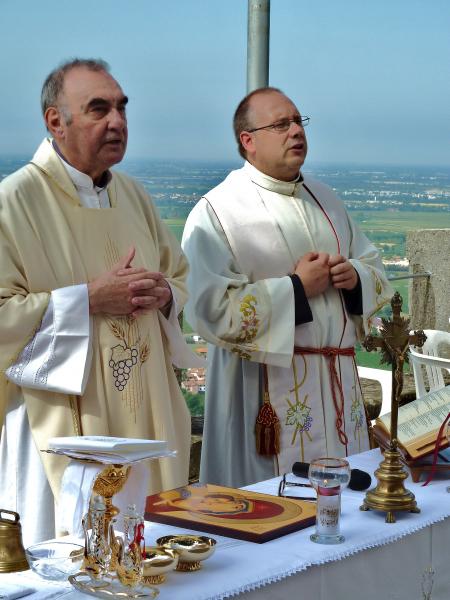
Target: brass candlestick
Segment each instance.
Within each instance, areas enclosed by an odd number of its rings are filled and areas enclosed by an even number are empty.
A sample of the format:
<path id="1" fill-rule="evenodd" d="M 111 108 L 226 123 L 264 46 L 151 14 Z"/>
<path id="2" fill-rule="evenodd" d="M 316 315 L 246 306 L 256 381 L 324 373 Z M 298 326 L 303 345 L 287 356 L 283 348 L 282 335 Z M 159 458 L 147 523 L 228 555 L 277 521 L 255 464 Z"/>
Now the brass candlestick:
<path id="1" fill-rule="evenodd" d="M 400 316 L 403 301 L 401 296 L 397 291 L 391 300 L 392 314 L 392 319 L 382 319 L 382 326 L 380 330 L 381 337 L 368 335 L 362 343 L 368 352 L 379 348 L 382 353 L 382 362 L 392 365 L 392 385 L 391 408 L 390 441 L 389 449 L 385 451 L 384 458 L 375 474 L 378 483 L 375 489 L 368 491 L 360 509 L 364 511 L 371 510 L 378 510 L 386 513 L 386 523 L 395 523 L 395 511 L 407 511 L 415 513 L 420 512 L 413 493 L 405 488 L 404 481 L 408 476 L 404 468 L 398 448 L 397 432 L 398 424 L 398 411 L 401 392 L 403 388 L 403 364 L 408 361 L 407 352 L 410 344 L 421 347 L 427 338 L 422 330 L 415 331 L 413 336 L 409 332 L 409 319 Z"/>

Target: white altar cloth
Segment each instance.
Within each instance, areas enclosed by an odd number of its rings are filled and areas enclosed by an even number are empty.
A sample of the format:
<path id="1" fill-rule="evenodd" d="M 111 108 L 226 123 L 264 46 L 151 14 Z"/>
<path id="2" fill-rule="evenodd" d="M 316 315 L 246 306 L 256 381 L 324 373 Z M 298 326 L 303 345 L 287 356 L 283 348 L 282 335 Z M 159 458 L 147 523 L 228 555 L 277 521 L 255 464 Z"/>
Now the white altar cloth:
<path id="1" fill-rule="evenodd" d="M 341 529 L 347 540 L 339 545 L 325 546 L 312 543 L 309 539 L 311 527 L 263 544 L 257 544 L 216 536 L 218 542 L 215 554 L 205 562 L 201 571 L 196 573 L 170 573 L 165 584 L 161 585 L 159 599 L 164 600 L 219 600 L 239 595 L 243 600 L 292 598 L 322 600 L 384 599 L 401 600 L 422 600 L 421 586 L 424 573 L 429 567 L 434 569 L 432 600 L 448 600 L 450 596 L 450 495 L 445 491 L 449 482 L 438 478 L 425 488 L 408 478 L 405 485 L 415 494 L 421 514 L 397 513 L 397 523 L 386 524 L 382 513 L 359 511 L 365 492 L 344 491 L 342 501 L 342 516 Z M 381 459 L 379 451 L 373 450 L 350 458 L 351 466 L 373 473 Z M 146 544 L 154 544 L 156 538 L 164 534 L 187 530 L 146 522 Z M 53 598 L 64 597 L 64 600 L 87 600 L 88 596 L 72 590 L 69 584 L 57 585 L 60 594 L 55 595 L 56 587 L 49 589 Z M 30 585 L 33 580 L 43 582 L 28 572 L 0 576 L 0 591 L 2 580 Z M 253 485 L 250 489 L 267 493 L 277 494 L 279 477 Z M 25 596 L 27 600 L 40 600 L 46 596 L 32 594 Z"/>

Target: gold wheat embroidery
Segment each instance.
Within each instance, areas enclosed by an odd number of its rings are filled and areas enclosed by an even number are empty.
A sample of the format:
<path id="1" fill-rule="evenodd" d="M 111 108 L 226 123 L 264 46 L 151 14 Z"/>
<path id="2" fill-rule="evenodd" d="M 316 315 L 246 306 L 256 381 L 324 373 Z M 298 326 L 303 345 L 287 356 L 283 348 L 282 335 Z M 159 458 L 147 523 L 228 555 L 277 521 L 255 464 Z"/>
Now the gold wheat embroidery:
<path id="1" fill-rule="evenodd" d="M 143 341 L 137 320 L 131 315 L 120 317 L 107 317 L 106 322 L 112 334 L 120 342 L 112 347 L 109 362 L 112 373 L 116 390 L 121 393 L 124 403 L 130 410 L 136 422 L 138 408 L 142 405 L 144 397 L 141 372 L 142 365 L 147 361 L 150 354 L 150 342 L 148 334 Z M 113 240 L 108 235 L 106 243 L 104 260 L 107 268 L 111 269 L 120 257 L 118 249 Z"/>

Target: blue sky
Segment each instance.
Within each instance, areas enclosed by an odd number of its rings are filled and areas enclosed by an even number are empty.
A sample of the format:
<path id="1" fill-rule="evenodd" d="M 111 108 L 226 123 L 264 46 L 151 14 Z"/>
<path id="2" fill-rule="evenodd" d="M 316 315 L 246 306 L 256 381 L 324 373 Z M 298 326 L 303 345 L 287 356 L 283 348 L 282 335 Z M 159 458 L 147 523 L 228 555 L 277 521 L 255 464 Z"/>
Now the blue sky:
<path id="1" fill-rule="evenodd" d="M 31 154 L 45 134 L 39 108 L 40 87 L 48 72 L 62 60 L 73 56 L 102 57 L 110 63 L 112 72 L 130 98 L 128 157 L 230 160 L 238 158 L 231 130 L 232 113 L 245 92 L 246 75 L 247 0 L 40 0 L 0 0 L 0 69 L 1 79 L 0 110 L 0 155 Z M 312 117 L 308 129 L 309 161 L 426 165 L 450 165 L 450 2 L 445 0 L 271 0 L 270 84 L 282 88 L 298 105 L 302 113 Z"/>

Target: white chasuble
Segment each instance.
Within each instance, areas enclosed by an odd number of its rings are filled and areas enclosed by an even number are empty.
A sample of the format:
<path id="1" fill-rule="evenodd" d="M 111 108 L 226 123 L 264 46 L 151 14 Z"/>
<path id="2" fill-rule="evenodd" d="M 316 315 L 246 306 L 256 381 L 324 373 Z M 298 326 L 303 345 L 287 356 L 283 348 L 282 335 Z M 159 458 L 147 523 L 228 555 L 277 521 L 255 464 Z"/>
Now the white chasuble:
<path id="1" fill-rule="evenodd" d="M 132 265 L 163 273 L 171 286 L 176 306 L 181 310 L 186 297 L 185 280 L 187 264 L 176 241 L 160 220 L 146 192 L 126 176 L 114 173 L 108 191 L 111 207 L 100 210 L 82 207 L 74 186 L 50 143 L 47 139 L 39 148 L 31 163 L 4 180 L 0 188 L 0 243 L 2 274 L 0 288 L 0 334 L 2 349 L 0 366 L 2 374 L 12 365 L 39 328 L 52 290 L 86 283 L 108 270 L 134 245 L 137 252 Z M 84 392 L 74 395 L 22 387 L 0 376 L 0 414 L 19 393 L 26 406 L 30 426 L 37 449 L 46 449 L 48 437 L 78 435 L 107 435 L 168 440 L 170 448 L 178 451 L 177 458 L 148 462 L 151 472 L 151 492 L 186 484 L 188 472 L 190 439 L 190 417 L 172 367 L 170 335 L 173 327 L 157 310 L 137 318 L 93 315 L 91 337 L 92 361 Z M 67 462 L 64 458 L 46 454 L 42 457 L 47 476 L 57 500 L 61 476 Z M 183 354 L 174 343 L 174 354 Z"/>
<path id="2" fill-rule="evenodd" d="M 343 457 L 369 448 L 366 418 L 354 358 L 350 356 L 327 357 L 321 354 L 295 354 L 294 348 L 351 350 L 357 338 L 357 330 L 367 328 L 370 318 L 389 298 L 389 289 L 378 253 L 349 217 L 344 206 L 328 187 L 308 178 L 298 182 L 283 182 L 264 175 L 247 163 L 243 169 L 233 172 L 195 207 L 186 224 L 183 247 L 191 263 L 189 280 L 191 299 L 187 307 L 188 321 L 215 347 L 209 348 L 202 479 L 228 485 L 243 485 L 274 473 L 291 471 L 293 462 L 310 460 L 319 456 Z M 361 278 L 364 318 L 349 316 L 341 293 L 330 286 L 324 293 L 309 299 L 313 321 L 294 327 L 294 288 L 288 274 L 293 272 L 299 258 L 312 250 L 349 257 Z M 276 462 L 256 455 L 254 420 L 261 405 L 263 386 L 261 375 L 251 367 L 252 362 L 267 364 L 270 401 L 281 423 L 281 448 Z M 338 384 L 330 385 L 330 361 L 334 361 Z"/>

